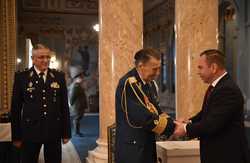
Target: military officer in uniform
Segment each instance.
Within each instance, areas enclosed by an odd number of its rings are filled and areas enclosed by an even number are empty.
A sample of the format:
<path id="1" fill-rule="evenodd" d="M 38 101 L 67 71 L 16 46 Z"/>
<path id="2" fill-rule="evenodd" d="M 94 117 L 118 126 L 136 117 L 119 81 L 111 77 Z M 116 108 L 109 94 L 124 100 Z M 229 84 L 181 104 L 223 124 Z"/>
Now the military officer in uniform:
<path id="1" fill-rule="evenodd" d="M 15 73 L 11 110 L 12 122 L 12 140 L 14 146 L 21 149 L 21 163 L 37 163 L 41 146 L 44 145 L 44 153 L 45 163 L 61 163 L 61 143 L 67 143 L 71 137 L 71 133 L 68 102 L 66 85 L 64 75 L 62 72 L 48 68 L 50 60 L 50 50 L 42 44 L 34 45 L 32 52 L 33 67 L 24 71 Z"/>
<path id="2" fill-rule="evenodd" d="M 160 73 L 161 57 L 159 52 L 153 49 L 142 49 L 136 53 L 134 57 L 135 61 L 135 68 L 130 71 L 120 79 L 116 92 L 116 118 L 115 161 L 118 163 L 156 163 L 157 159 L 156 154 L 156 142 L 155 138 L 156 134 L 160 135 L 163 134 L 169 137 L 173 133 L 175 126 L 173 121 L 167 114 L 162 112 L 159 106 L 157 90 L 158 88 L 154 80 L 158 77 Z"/>

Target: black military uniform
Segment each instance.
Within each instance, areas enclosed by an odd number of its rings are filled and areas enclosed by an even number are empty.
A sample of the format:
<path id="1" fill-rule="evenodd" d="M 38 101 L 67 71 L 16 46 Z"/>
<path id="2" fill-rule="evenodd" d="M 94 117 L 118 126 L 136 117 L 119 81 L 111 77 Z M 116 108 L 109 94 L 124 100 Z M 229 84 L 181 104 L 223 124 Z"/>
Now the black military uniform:
<path id="1" fill-rule="evenodd" d="M 172 119 L 165 113 L 162 112 L 158 104 L 158 97 L 156 87 L 156 85 L 154 81 L 144 84 L 136 70 L 137 69 L 133 69 L 120 79 L 116 92 L 116 130 L 115 161 L 118 163 L 156 163 L 156 145 L 155 134 L 166 134 L 164 135 L 169 136 L 173 133 L 175 126 Z"/>
<path id="2" fill-rule="evenodd" d="M 44 144 L 44 154 L 54 158 L 53 163 L 61 162 L 61 138 L 70 138 L 71 134 L 69 112 L 66 83 L 65 82 L 64 73 L 58 71 L 53 69 L 48 69 L 46 77 L 46 81 L 44 81 L 44 77 L 38 75 L 33 67 L 29 69 L 21 72 L 15 72 L 15 77 L 13 91 L 11 111 L 12 121 L 12 141 L 18 140 L 22 141 L 22 152 L 26 153 L 23 157 L 30 157 L 34 157 L 34 161 L 38 157 L 41 145 Z M 49 150 L 53 148 L 53 152 Z"/>

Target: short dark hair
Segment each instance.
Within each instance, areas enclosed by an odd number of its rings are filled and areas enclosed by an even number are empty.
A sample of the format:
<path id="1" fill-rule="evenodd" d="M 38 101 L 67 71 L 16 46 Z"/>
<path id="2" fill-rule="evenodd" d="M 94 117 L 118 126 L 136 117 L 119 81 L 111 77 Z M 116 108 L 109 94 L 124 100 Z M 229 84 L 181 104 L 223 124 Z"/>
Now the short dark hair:
<path id="1" fill-rule="evenodd" d="M 151 59 L 149 58 L 154 58 L 158 60 L 162 59 L 161 58 L 161 54 L 158 50 L 151 48 L 145 48 L 147 49 L 142 49 L 136 52 L 135 57 L 134 55 L 135 65 L 137 66 L 139 62 L 145 63 Z"/>
<path id="2" fill-rule="evenodd" d="M 214 49 L 211 49 L 203 51 L 200 55 L 201 56 L 205 55 L 207 60 L 208 65 L 212 65 L 210 64 L 215 63 L 221 68 L 225 68 L 225 56 L 220 50 Z"/>

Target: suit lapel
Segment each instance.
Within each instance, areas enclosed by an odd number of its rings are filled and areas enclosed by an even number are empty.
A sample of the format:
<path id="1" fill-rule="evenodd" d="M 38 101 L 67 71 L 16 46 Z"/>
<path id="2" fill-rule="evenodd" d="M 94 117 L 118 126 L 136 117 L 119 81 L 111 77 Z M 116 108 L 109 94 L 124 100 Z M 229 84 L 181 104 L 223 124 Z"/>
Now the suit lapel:
<path id="1" fill-rule="evenodd" d="M 207 104 L 205 104 L 204 100 L 203 102 L 202 109 L 204 110 L 208 110 L 206 109 L 209 104 L 211 101 L 211 99 L 217 91 L 223 84 L 223 83 L 231 77 L 229 76 L 231 75 L 227 74 L 225 76 L 220 79 L 222 80 L 219 80 L 219 81 L 213 89 L 213 90 L 209 96 L 207 100 Z"/>
<path id="2" fill-rule="evenodd" d="M 219 81 L 214 88 L 210 95 L 208 99 L 208 103 L 210 98 L 211 100 L 211 98 L 214 94 L 215 93 L 217 92 L 218 88 L 219 88 L 223 85 L 225 85 L 223 83 L 230 78 L 229 74 L 227 74 L 220 79 L 222 80 L 219 80 Z"/>

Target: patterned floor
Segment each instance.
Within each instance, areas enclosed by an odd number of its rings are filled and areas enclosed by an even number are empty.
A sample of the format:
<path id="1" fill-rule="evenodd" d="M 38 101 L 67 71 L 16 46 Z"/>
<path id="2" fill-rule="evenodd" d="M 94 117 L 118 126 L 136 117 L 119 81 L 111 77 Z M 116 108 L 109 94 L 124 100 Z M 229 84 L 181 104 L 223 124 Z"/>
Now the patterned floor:
<path id="1" fill-rule="evenodd" d="M 81 121 L 81 131 L 84 135 L 84 137 L 80 137 L 73 134 L 74 131 L 72 129 L 72 137 L 71 141 L 75 147 L 78 154 L 82 162 L 83 163 L 85 163 L 85 160 L 88 155 L 88 151 L 91 150 L 95 149 L 96 145 L 96 141 L 99 135 L 99 115 L 97 114 L 86 114 L 82 120 Z"/>

